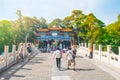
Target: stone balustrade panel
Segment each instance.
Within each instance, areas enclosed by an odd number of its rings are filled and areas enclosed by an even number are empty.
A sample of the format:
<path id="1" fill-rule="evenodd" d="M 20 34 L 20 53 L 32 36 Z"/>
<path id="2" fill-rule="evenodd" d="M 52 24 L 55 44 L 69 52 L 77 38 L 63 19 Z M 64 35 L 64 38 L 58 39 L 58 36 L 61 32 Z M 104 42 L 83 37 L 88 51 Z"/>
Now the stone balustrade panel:
<path id="1" fill-rule="evenodd" d="M 18 59 L 19 55 L 18 51 L 16 51 L 16 47 L 14 44 L 13 49 L 15 49 L 11 52 L 8 52 L 9 50 L 8 51 L 9 47 L 7 46 L 5 46 L 5 52 L 1 55 L 0 56 L 0 72 L 4 69 L 5 69 L 16 63 Z M 23 55 L 24 53 L 24 58 L 28 57 L 27 56 L 27 49 L 25 45 L 24 45 L 23 49 L 24 47 L 24 52 Z M 35 48 L 36 47 L 32 45 L 33 53 L 36 52 L 40 52 Z"/>
<path id="2" fill-rule="evenodd" d="M 99 49 L 100 50 L 95 50 L 94 48 L 93 53 L 94 58 L 93 56 L 93 58 L 97 59 L 108 64 L 110 64 L 116 67 L 120 68 L 120 53 L 119 51 L 119 55 L 117 55 L 114 53 L 112 52 L 111 54 L 111 48 L 109 44 L 108 49 L 108 51 L 102 51 L 102 47 L 100 44 Z M 89 54 L 89 48 L 88 48 L 81 46 L 78 48 L 78 53 L 82 53 L 84 56 L 88 56 Z"/>
<path id="3" fill-rule="evenodd" d="M 2 55 L 4 54 L 0 55 L 0 70 L 4 67 L 6 66 L 6 60 L 4 55 Z"/>
<path id="4" fill-rule="evenodd" d="M 113 53 L 111 54 L 110 55 L 110 64 L 111 64 L 117 67 L 120 67 L 119 65 L 120 59 L 119 61 L 119 56 Z"/>
<path id="5" fill-rule="evenodd" d="M 101 61 L 108 63 L 108 56 L 107 52 L 102 51 L 101 54 Z"/>
<path id="6" fill-rule="evenodd" d="M 9 65 L 14 63 L 14 53 L 10 52 L 11 53 L 7 53 L 9 54 L 9 59 L 8 57 L 9 62 L 8 66 Z"/>
<path id="7" fill-rule="evenodd" d="M 100 55 L 98 50 L 94 50 L 93 53 L 94 57 L 99 60 L 100 60 Z"/>

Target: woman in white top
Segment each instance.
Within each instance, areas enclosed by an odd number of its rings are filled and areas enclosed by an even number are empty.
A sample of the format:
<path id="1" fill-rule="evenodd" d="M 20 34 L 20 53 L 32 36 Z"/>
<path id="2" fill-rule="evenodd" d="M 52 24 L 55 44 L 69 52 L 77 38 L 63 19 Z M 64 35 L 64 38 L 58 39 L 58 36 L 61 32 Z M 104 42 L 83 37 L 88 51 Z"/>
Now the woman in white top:
<path id="1" fill-rule="evenodd" d="M 68 61 L 68 67 L 67 67 L 69 70 L 69 65 L 70 67 L 73 60 L 73 51 L 70 47 L 69 50 L 67 52 L 66 58 Z"/>
<path id="2" fill-rule="evenodd" d="M 19 50 L 19 59 L 20 57 L 19 63 L 21 59 L 22 63 L 24 61 L 23 52 L 23 43 L 20 43 Z"/>
<path id="3" fill-rule="evenodd" d="M 58 47 L 56 51 L 54 51 L 53 58 L 53 60 L 56 56 L 56 64 L 59 70 L 61 66 L 61 60 L 62 54 L 59 49 Z"/>

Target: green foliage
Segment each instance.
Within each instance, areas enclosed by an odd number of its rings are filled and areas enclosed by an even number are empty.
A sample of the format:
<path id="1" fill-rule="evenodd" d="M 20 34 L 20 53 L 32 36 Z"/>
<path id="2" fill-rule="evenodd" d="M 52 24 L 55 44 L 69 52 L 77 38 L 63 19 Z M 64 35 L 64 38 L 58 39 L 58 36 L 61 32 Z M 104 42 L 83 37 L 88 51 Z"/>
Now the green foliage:
<path id="1" fill-rule="evenodd" d="M 4 49 L 4 45 L 8 45 L 11 46 L 13 44 L 17 44 L 21 42 L 25 42 L 26 37 L 28 42 L 34 42 L 36 37 L 35 36 L 34 34 L 38 28 L 47 28 L 49 25 L 49 27 L 54 26 L 54 25 L 59 26 L 63 28 L 71 28 L 74 35 L 73 34 L 74 40 L 75 42 L 79 40 L 80 40 L 80 42 L 86 42 L 95 43 L 97 45 L 96 48 L 97 50 L 100 43 L 103 47 L 104 52 L 105 51 L 107 50 L 106 45 L 112 45 L 112 51 L 118 54 L 118 48 L 120 45 L 120 13 L 118 16 L 118 21 L 115 22 L 106 26 L 105 25 L 102 21 L 97 18 L 93 13 L 89 13 L 88 15 L 84 14 L 81 10 L 73 10 L 70 16 L 67 16 L 62 20 L 58 18 L 55 18 L 52 22 L 48 24 L 46 23 L 46 19 L 42 17 L 39 19 L 38 19 L 35 17 L 23 16 L 20 10 L 17 10 L 16 14 L 18 15 L 18 19 L 15 21 L 1 20 L 0 23 L 0 53 L 2 53 Z M 10 46 L 10 50 L 11 52 L 11 48 Z M 79 39 L 78 38 L 79 36 Z"/>
<path id="2" fill-rule="evenodd" d="M 120 35 L 120 15 L 118 15 L 118 21 L 115 22 L 107 26 L 106 27 L 106 32 L 107 32 L 109 37 L 107 39 L 107 43 L 111 45 L 112 45 L 112 51 L 117 54 L 118 54 L 118 48 L 120 45 L 120 37 L 119 39 Z"/>
<path id="3" fill-rule="evenodd" d="M 120 18 L 119 17 L 120 15 L 118 15 L 118 21 L 114 22 L 115 23 L 110 24 L 107 26 L 103 28 L 100 28 L 99 31 L 97 30 L 94 31 L 94 35 L 92 35 L 97 37 L 90 38 L 93 40 L 94 39 L 96 40 L 94 42 L 97 44 L 101 44 L 103 47 L 103 51 L 104 49 L 106 52 L 107 49 L 103 46 L 109 45 L 111 45 L 113 47 L 111 48 L 114 53 L 117 54 L 118 54 L 118 48 L 120 45 L 120 37 L 119 39 L 120 35 Z"/>
<path id="4" fill-rule="evenodd" d="M 43 28 L 48 28 L 48 24 L 46 23 L 46 19 L 42 17 L 40 19 L 40 27 Z"/>
<path id="5" fill-rule="evenodd" d="M 1 20 L 0 23 L 0 54 L 3 53 L 4 49 L 4 45 L 8 45 L 9 47 L 9 52 L 13 51 L 12 50 L 12 46 L 13 44 L 17 45 L 21 42 L 25 42 L 25 38 L 27 37 L 27 41 L 32 42 L 34 42 L 36 38 L 33 31 L 34 31 L 41 26 L 39 26 L 40 24 L 40 20 L 39 20 L 35 17 L 32 18 L 27 16 L 23 16 L 20 10 L 17 11 L 18 19 L 15 21 Z M 29 34 L 29 36 L 25 36 L 28 34 Z"/>
<path id="6" fill-rule="evenodd" d="M 4 49 L 4 45 L 10 45 L 8 46 L 12 45 L 13 42 L 14 44 L 13 40 L 15 36 L 14 28 L 11 22 L 7 20 L 4 20 L 0 21 L 0 53 L 2 53 Z"/>
<path id="7" fill-rule="evenodd" d="M 47 25 L 50 27 L 56 26 L 61 27 L 63 27 L 62 22 L 62 20 L 58 18 L 55 19 L 50 23 Z"/>
<path id="8" fill-rule="evenodd" d="M 79 36 L 81 40 L 81 42 L 86 42 L 95 43 L 97 45 L 101 44 L 103 47 L 103 51 L 106 51 L 107 50 L 106 46 L 108 45 L 112 45 L 112 51 L 116 53 L 117 55 L 118 53 L 118 48 L 120 45 L 120 37 L 119 39 L 120 35 L 120 15 L 118 15 L 118 21 L 107 26 L 105 26 L 105 25 L 101 20 L 97 19 L 95 15 L 93 13 L 89 13 L 88 15 L 83 14 L 82 11 L 78 10 L 74 10 L 71 15 L 64 18 L 63 23 L 65 27 L 70 27 L 72 30 L 73 28 L 74 38 L 76 42 L 78 37 Z M 98 47 L 97 48 L 98 50 Z"/>
<path id="9" fill-rule="evenodd" d="M 97 50 L 99 50 L 99 44 L 94 44 L 96 45 L 95 48 Z"/>
<path id="10" fill-rule="evenodd" d="M 100 31 L 103 26 L 104 28 L 104 24 L 101 20 L 97 19 L 93 13 L 89 13 L 88 15 L 82 14 L 84 13 L 80 10 L 76 10 L 72 11 L 72 12 L 71 16 L 68 16 L 64 18 L 63 22 L 64 26 L 69 27 L 72 29 L 73 29 L 74 37 L 74 38 L 76 42 L 79 35 L 81 42 L 90 42 L 94 43 L 97 41 L 95 39 L 99 38 L 97 37 L 100 36 L 101 32 Z M 99 44 L 100 41 L 101 40 L 97 40 Z"/>

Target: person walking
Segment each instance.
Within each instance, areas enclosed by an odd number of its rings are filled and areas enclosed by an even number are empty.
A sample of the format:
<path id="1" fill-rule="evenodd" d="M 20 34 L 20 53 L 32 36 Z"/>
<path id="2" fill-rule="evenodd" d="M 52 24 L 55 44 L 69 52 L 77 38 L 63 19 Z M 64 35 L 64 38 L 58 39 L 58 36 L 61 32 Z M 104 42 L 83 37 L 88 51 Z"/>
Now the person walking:
<path id="1" fill-rule="evenodd" d="M 89 57 L 91 60 L 93 57 L 93 44 L 91 42 L 89 49 L 90 52 Z"/>
<path id="2" fill-rule="evenodd" d="M 53 59 L 53 61 L 55 57 L 56 59 L 56 65 L 59 70 L 60 70 L 61 66 L 61 62 L 62 54 L 59 49 L 58 47 L 55 52 L 54 50 Z"/>
<path id="3" fill-rule="evenodd" d="M 54 43 L 52 46 L 52 52 L 50 53 L 54 53 L 54 52 L 56 49 L 56 45 Z"/>
<path id="4" fill-rule="evenodd" d="M 75 70 L 76 60 L 75 62 L 76 55 L 77 49 L 76 51 L 76 46 L 74 45 L 72 49 L 73 51 L 73 56 L 72 54 L 73 58 L 73 70 Z"/>
<path id="5" fill-rule="evenodd" d="M 20 59 L 19 58 L 19 62 L 22 61 L 23 62 L 24 61 L 23 52 L 23 43 L 20 43 L 19 46 L 19 50 L 18 51 L 19 55 L 18 55 Z"/>
<path id="6" fill-rule="evenodd" d="M 66 60 L 68 60 L 67 70 L 68 68 L 69 70 L 69 68 L 71 65 L 73 61 L 73 50 L 70 48 L 72 47 L 70 47 L 67 52 L 66 56 Z"/>
<path id="7" fill-rule="evenodd" d="M 28 43 L 27 50 L 27 54 L 29 61 L 31 59 L 31 55 L 32 49 L 30 45 L 30 43 Z"/>

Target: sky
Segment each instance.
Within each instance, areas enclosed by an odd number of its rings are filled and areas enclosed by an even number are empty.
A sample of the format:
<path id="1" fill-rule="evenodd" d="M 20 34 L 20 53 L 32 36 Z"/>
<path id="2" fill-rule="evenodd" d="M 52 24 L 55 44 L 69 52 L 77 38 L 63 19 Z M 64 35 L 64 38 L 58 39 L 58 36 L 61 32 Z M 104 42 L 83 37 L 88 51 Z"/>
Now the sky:
<path id="1" fill-rule="evenodd" d="M 19 17 L 16 15 L 16 11 L 21 9 L 22 15 L 26 16 L 30 16 L 31 17 L 36 16 L 39 20 L 42 16 L 43 17 L 48 21 L 46 22 L 51 22 L 53 19 L 58 18 L 63 19 L 67 16 L 70 16 L 72 11 L 75 10 L 82 10 L 84 14 L 94 13 L 95 16 L 102 21 L 107 25 L 111 23 L 113 23 L 118 20 L 117 19 L 118 14 L 120 14 L 120 0 L 0 0 L 0 20 L 6 19 L 11 20 L 15 20 Z"/>

